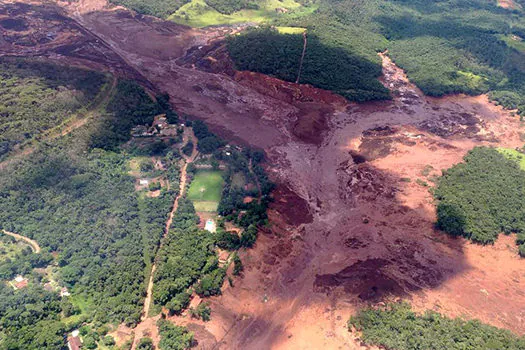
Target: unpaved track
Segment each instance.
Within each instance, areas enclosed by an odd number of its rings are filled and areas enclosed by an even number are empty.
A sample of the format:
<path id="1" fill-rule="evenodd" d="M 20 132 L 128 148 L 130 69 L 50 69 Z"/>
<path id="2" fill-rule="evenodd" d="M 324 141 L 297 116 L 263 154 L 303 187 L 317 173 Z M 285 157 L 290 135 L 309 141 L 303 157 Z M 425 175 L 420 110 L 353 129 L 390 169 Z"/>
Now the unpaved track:
<path id="1" fill-rule="evenodd" d="M 28 243 L 32 249 L 34 253 L 40 253 L 41 249 L 37 242 L 36 241 L 22 235 L 11 232 L 4 230 L 2 230 L 3 233 L 7 235 L 11 236 L 18 240 L 22 240 Z"/>
<path id="2" fill-rule="evenodd" d="M 197 149 L 197 145 L 198 141 L 193 132 L 190 128 L 185 128 L 185 135 L 183 145 L 190 139 L 193 143 L 194 147 L 192 153 L 189 157 L 182 153 L 184 159 L 184 163 L 181 169 L 179 192 L 174 201 L 172 208 L 165 225 L 164 234 L 161 240 L 158 251 L 162 248 L 163 243 L 169 233 L 169 231 L 174 215 L 177 211 L 179 200 L 185 195 L 187 180 L 187 168 L 197 157 L 199 153 Z M 144 306 L 141 318 L 141 323 L 136 328 L 132 349 L 135 349 L 140 339 L 148 334 L 157 334 L 156 322 L 160 316 L 153 317 L 149 317 L 149 312 L 152 300 L 152 296 L 154 284 L 154 277 L 157 265 L 156 257 L 153 263 L 147 288 L 147 293 L 144 302 Z M 158 337 L 154 337 L 155 345 L 157 346 Z"/>
<path id="3" fill-rule="evenodd" d="M 302 70 L 303 63 L 306 51 L 307 45 L 307 32 L 306 29 L 303 33 L 303 47 L 301 56 L 300 61 L 297 78 L 295 82 L 296 84 L 300 82 L 300 78 Z"/>

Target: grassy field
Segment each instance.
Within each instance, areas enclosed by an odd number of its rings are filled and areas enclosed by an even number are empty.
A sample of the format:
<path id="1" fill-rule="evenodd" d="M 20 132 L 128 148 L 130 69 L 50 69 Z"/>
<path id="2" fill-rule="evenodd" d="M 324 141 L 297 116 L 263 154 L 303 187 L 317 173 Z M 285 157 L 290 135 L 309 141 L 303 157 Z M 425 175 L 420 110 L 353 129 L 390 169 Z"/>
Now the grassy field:
<path id="1" fill-rule="evenodd" d="M 291 27 L 281 26 L 277 26 L 276 28 L 280 34 L 301 34 L 305 32 L 306 30 L 306 28 L 300 27 Z"/>
<path id="2" fill-rule="evenodd" d="M 521 52 L 525 53 L 525 41 L 518 37 L 517 37 L 510 35 L 500 35 L 499 38 L 504 41 L 507 45 L 508 46 L 513 48 Z"/>
<path id="3" fill-rule="evenodd" d="M 496 149 L 508 159 L 516 161 L 519 165 L 522 170 L 525 170 L 525 154 L 519 152 L 513 149 L 503 148 Z"/>
<path id="4" fill-rule="evenodd" d="M 196 210 L 198 211 L 211 212 L 216 211 L 221 198 L 222 190 L 224 183 L 221 171 L 199 171 L 195 176 L 188 191 L 188 197 L 194 204 Z"/>
<path id="5" fill-rule="evenodd" d="M 282 8 L 290 11 L 294 10 L 294 14 L 301 15 L 311 14 L 316 8 L 315 6 L 309 7 L 303 7 L 298 3 L 293 0 L 268 0 L 260 3 L 260 8 L 256 10 L 251 10 L 245 9 L 234 13 L 230 15 L 223 14 L 214 9 L 206 4 L 205 0 L 193 0 L 178 9 L 175 13 L 168 17 L 168 19 L 178 23 L 194 27 L 203 27 L 215 25 L 226 25 L 231 24 L 253 22 L 257 23 L 266 22 L 275 19 L 285 14 L 278 13 L 275 9 Z"/>

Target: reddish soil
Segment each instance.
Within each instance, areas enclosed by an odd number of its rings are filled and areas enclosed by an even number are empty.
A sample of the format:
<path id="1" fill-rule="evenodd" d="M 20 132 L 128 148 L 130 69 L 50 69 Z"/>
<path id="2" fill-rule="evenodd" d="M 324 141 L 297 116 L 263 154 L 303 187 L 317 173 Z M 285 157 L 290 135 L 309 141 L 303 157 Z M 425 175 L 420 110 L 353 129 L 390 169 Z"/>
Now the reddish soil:
<path id="1" fill-rule="evenodd" d="M 512 0 L 498 0 L 497 2 L 500 7 L 508 9 L 513 9 L 511 10 L 517 9 L 521 9 L 521 5 Z"/>
<path id="2" fill-rule="evenodd" d="M 344 328 L 347 318 L 361 307 L 401 298 L 411 300 L 418 310 L 436 309 L 450 316 L 465 315 L 521 334 L 525 333 L 525 263 L 519 259 L 512 237 L 503 237 L 493 246 L 478 246 L 461 239 L 453 239 L 434 229 L 435 207 L 427 186 L 441 171 L 460 161 L 467 151 L 477 145 L 519 147 L 522 127 L 518 119 L 489 103 L 486 97 L 453 96 L 437 99 L 424 97 L 419 90 L 410 84 L 402 72 L 383 54 L 384 72 L 383 83 L 393 91 L 393 101 L 350 105 L 334 94 L 304 85 L 288 83 L 253 73 L 233 72 L 218 41 L 228 29 L 193 30 L 116 9 L 107 8 L 102 0 L 81 0 L 71 4 L 59 3 L 64 12 L 79 29 L 79 37 L 72 36 L 74 42 L 90 42 L 91 38 L 108 52 L 108 60 L 77 55 L 67 50 L 59 57 L 48 54 L 59 47 L 46 52 L 46 43 L 32 47 L 28 53 L 67 61 L 112 67 L 115 61 L 117 75 L 131 72 L 145 79 L 158 90 L 169 92 L 176 110 L 207 121 L 222 137 L 264 148 L 268 156 L 267 171 L 278 184 L 269 213 L 270 225 L 260 235 L 255 248 L 240 254 L 245 266 L 243 277 L 234 279 L 234 287 L 225 286 L 223 296 L 211 298 L 212 322 L 202 323 L 185 317 L 173 318 L 174 322 L 188 325 L 195 333 L 199 348 L 248 349 L 309 349 L 330 348 L 359 349 L 361 344 Z M 25 55 L 25 50 L 4 40 L 0 45 L 3 53 Z M 25 23 L 8 23 L 18 34 L 32 26 L 27 16 L 22 16 Z M 206 47 L 205 52 L 197 51 L 199 46 Z"/>

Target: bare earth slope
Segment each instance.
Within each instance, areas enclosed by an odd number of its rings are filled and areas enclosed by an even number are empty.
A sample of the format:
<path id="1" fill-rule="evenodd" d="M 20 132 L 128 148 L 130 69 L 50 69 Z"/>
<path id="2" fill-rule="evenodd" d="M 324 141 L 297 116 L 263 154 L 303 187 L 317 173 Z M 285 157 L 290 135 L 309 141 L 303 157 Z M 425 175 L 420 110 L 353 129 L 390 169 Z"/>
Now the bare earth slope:
<path id="1" fill-rule="evenodd" d="M 432 197 L 424 183 L 431 183 L 432 176 L 460 161 L 467 151 L 477 145 L 513 147 L 522 146 L 519 133 L 523 129 L 517 119 L 489 103 L 485 97 L 452 96 L 440 99 L 425 98 L 384 55 L 384 84 L 393 91 L 394 101 L 381 103 L 349 104 L 336 95 L 307 86 L 283 82 L 257 74 L 233 71 L 221 49 L 220 37 L 231 28 L 196 30 L 133 14 L 125 10 L 106 8 L 104 1 L 83 0 L 70 4 L 47 5 L 46 9 L 67 16 L 78 33 L 60 43 L 49 42 L 21 48 L 5 40 L 0 41 L 0 53 L 43 56 L 71 63 L 98 66 L 124 76 L 134 75 L 143 79 L 154 89 L 168 92 L 176 109 L 206 121 L 225 138 L 264 148 L 269 156 L 267 169 L 278 185 L 270 212 L 271 226 L 260 238 L 254 249 L 241 254 L 246 270 L 243 277 L 235 280 L 233 288 L 225 286 L 223 295 L 212 299 L 212 322 L 204 323 L 176 317 L 173 322 L 187 324 L 195 333 L 199 348 L 250 349 L 278 349 L 361 348 L 344 327 L 346 320 L 358 307 L 398 298 L 408 298 L 419 310 L 434 309 L 451 316 L 465 315 L 521 334 L 525 333 L 525 287 L 525 263 L 519 259 L 512 237 L 502 237 L 495 246 L 480 247 L 461 239 L 452 239 L 434 229 L 435 213 Z M 71 39 L 80 45 L 73 54 L 62 49 Z M 93 45 L 99 48 L 94 56 Z"/>

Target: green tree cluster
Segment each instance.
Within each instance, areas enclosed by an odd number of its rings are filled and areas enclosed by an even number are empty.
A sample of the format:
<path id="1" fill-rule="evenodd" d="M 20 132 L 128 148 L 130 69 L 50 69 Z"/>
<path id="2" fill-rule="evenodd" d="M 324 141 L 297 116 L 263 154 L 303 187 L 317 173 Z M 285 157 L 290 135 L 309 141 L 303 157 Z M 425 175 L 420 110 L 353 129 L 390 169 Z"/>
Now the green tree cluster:
<path id="1" fill-rule="evenodd" d="M 188 349 L 192 346 L 193 342 L 193 333 L 189 332 L 186 328 L 172 324 L 171 322 L 163 319 L 159 319 L 157 325 L 161 339 L 159 343 L 159 350 L 184 350 Z"/>
<path id="2" fill-rule="evenodd" d="M 508 234 L 512 232 L 518 233 L 518 244 L 522 245 L 525 241 L 525 172 L 521 170 L 516 162 L 508 159 L 494 148 L 478 147 L 469 152 L 464 158 L 464 162 L 456 165 L 444 172 L 434 193 L 436 198 L 439 202 L 437 208 L 437 227 L 448 233 L 459 236 L 464 236 L 476 242 L 484 244 L 493 243 L 501 232 Z"/>
<path id="3" fill-rule="evenodd" d="M 0 339 L 0 349 L 54 350 L 61 349 L 65 346 L 65 338 L 66 326 L 60 320 L 60 315 L 63 310 L 63 304 L 57 294 L 46 291 L 37 284 L 32 283 L 27 287 L 23 289 L 15 291 L 9 286 L 4 283 L 0 283 L 0 331 L 2 335 Z"/>
<path id="4" fill-rule="evenodd" d="M 484 324 L 476 320 L 467 321 L 459 318 L 451 319 L 432 311 L 419 315 L 413 312 L 409 304 L 405 303 L 391 304 L 382 309 L 366 309 L 351 317 L 348 323 L 349 330 L 356 329 L 363 333 L 361 338 L 366 344 L 383 347 L 387 349 L 422 350 L 449 350 L 480 349 L 516 350 L 525 348 L 525 338 L 516 336 L 509 331 Z"/>
<path id="5" fill-rule="evenodd" d="M 307 46 L 300 75 L 299 71 L 303 46 L 303 36 L 299 34 L 280 34 L 277 30 L 267 27 L 248 30 L 239 35 L 230 37 L 228 44 L 229 52 L 238 69 L 254 71 L 274 76 L 281 79 L 294 82 L 299 78 L 299 82 L 309 84 L 324 89 L 333 91 L 353 101 L 381 100 L 389 98 L 389 92 L 377 79 L 381 74 L 381 67 L 376 63 L 370 61 L 339 45 L 328 45 L 313 32 L 307 36 Z"/>

